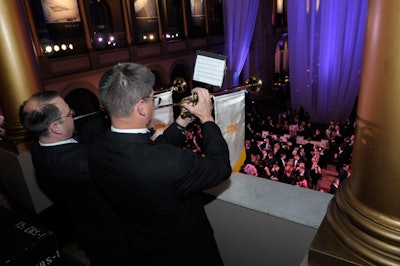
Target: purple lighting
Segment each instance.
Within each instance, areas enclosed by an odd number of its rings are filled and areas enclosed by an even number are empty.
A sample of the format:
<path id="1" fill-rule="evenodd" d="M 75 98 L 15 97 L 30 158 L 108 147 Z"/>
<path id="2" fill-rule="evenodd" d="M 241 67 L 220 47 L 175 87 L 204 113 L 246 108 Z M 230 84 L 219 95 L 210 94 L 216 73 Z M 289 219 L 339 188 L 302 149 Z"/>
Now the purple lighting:
<path id="1" fill-rule="evenodd" d="M 330 120 L 345 120 L 350 114 L 357 96 L 360 84 L 363 51 L 368 1 L 364 0 L 355 1 L 333 0 L 320 1 L 316 0 L 300 0 L 298 1 L 288 1 L 288 36 L 290 51 L 289 61 L 291 81 L 291 99 L 292 107 L 297 110 L 302 106 L 309 112 L 313 122 L 326 122 Z"/>
<path id="2" fill-rule="evenodd" d="M 115 47 L 117 42 L 115 36 L 111 34 L 95 33 L 93 37 L 94 47 L 95 45 L 96 49 L 104 49 L 108 48 Z"/>

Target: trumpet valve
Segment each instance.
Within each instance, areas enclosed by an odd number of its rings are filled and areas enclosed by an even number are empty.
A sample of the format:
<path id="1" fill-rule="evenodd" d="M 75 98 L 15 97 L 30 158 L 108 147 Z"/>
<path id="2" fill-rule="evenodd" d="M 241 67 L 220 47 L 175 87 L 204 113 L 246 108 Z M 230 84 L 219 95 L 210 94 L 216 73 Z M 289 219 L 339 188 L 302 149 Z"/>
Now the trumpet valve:
<path id="1" fill-rule="evenodd" d="M 196 105 L 198 102 L 198 95 L 195 93 L 190 94 L 192 95 L 183 98 L 180 102 L 180 104 L 187 103 L 192 103 L 192 105 Z"/>
<path id="2" fill-rule="evenodd" d="M 192 103 L 193 106 L 197 104 L 198 100 L 198 95 L 195 93 L 193 93 L 189 96 L 185 97 L 181 100 L 179 104 L 180 106 L 180 116 L 183 118 L 191 117 L 194 118 L 194 117 L 186 108 L 182 107 L 182 104 L 185 103 Z"/>

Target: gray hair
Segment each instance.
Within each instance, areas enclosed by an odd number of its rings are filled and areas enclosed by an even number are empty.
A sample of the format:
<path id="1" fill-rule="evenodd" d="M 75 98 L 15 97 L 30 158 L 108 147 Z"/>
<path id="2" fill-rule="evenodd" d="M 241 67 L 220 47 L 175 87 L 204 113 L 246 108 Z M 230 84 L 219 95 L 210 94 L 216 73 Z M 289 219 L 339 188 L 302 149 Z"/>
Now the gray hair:
<path id="1" fill-rule="evenodd" d="M 126 117 L 130 115 L 130 110 L 139 100 L 150 96 L 153 91 L 153 87 L 155 80 L 155 76 L 147 67 L 133 63 L 120 63 L 104 73 L 99 82 L 99 97 L 101 102 L 110 115 L 121 117 Z"/>

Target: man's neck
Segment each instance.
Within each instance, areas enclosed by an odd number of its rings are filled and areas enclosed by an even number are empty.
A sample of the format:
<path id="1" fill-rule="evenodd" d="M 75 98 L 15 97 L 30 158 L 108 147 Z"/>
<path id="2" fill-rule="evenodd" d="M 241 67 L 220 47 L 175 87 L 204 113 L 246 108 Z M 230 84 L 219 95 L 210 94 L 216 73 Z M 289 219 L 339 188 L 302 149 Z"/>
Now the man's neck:
<path id="1" fill-rule="evenodd" d="M 111 123 L 114 128 L 119 129 L 139 129 L 148 128 L 148 127 L 144 121 L 138 120 L 140 121 L 130 118 L 112 117 L 111 118 Z"/>

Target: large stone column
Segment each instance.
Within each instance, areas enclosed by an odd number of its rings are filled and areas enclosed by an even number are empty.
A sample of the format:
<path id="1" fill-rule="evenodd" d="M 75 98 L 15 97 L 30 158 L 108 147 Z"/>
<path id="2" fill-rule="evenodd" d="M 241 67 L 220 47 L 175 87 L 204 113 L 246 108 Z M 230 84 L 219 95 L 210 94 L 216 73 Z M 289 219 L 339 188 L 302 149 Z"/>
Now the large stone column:
<path id="1" fill-rule="evenodd" d="M 356 142 L 353 153 L 352 168 L 352 178 L 341 186 L 336 195 L 330 203 L 324 220 L 311 246 L 309 253 L 309 265 L 339 265 L 367 264 L 374 265 L 400 265 L 400 184 L 400 165 L 399 161 L 400 135 L 400 54 L 399 50 L 400 36 L 400 17 L 398 13 L 400 9 L 400 0 L 369 0 L 369 6 L 367 28 L 357 119 Z"/>
<path id="2" fill-rule="evenodd" d="M 22 0 L 13 0 L 11 1 L 0 1 L 0 31 L 3 35 L 0 39 L 0 81 L 1 87 L 0 96 L 0 105 L 3 111 L 6 123 L 6 129 L 7 139 L 18 141 L 24 138 L 24 132 L 19 122 L 18 115 L 18 106 L 31 95 L 42 88 L 35 54 L 29 29 L 29 25 L 27 19 Z"/>
<path id="3" fill-rule="evenodd" d="M 40 190 L 36 182 L 34 170 L 29 150 L 29 143 L 26 139 L 26 134 L 19 122 L 18 111 L 19 107 L 23 101 L 30 97 L 34 93 L 42 89 L 42 84 L 38 67 L 32 39 L 30 33 L 27 18 L 22 0 L 6 0 L 0 2 L 0 31 L 3 35 L 0 39 L 0 105 L 4 113 L 6 125 L 6 137 L 0 141 L 0 182 L 9 200 L 18 203 L 34 213 L 38 213 L 53 204 Z"/>

